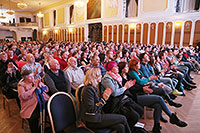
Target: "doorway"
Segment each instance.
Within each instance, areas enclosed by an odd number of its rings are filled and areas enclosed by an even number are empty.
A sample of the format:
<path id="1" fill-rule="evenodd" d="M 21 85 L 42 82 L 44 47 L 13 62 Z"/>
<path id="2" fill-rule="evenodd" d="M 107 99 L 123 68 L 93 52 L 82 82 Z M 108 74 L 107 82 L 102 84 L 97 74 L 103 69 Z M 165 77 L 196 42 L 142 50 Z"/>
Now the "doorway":
<path id="1" fill-rule="evenodd" d="M 96 23 L 92 24 L 89 24 L 89 33 L 88 40 L 94 42 L 101 42 L 102 40 L 102 23 Z"/>

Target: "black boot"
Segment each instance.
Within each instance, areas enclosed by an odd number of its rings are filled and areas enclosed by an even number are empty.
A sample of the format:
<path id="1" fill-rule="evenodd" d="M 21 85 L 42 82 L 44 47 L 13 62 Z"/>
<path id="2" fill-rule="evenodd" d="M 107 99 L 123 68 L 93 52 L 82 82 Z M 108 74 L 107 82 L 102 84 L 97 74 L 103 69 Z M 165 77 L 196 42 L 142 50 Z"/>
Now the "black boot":
<path id="1" fill-rule="evenodd" d="M 170 117 L 170 122 L 171 124 L 175 124 L 180 127 L 186 127 L 187 125 L 187 123 L 178 119 L 178 116 L 177 118 L 176 113 L 174 114 L 173 112 L 172 115 Z"/>
<path id="2" fill-rule="evenodd" d="M 174 102 L 173 100 L 169 100 L 168 102 L 170 106 L 173 106 L 178 108 L 182 106 L 182 104 Z"/>
<path id="3" fill-rule="evenodd" d="M 187 82 L 191 83 L 189 84 L 196 85 L 196 83 L 191 80 Z"/>
<path id="4" fill-rule="evenodd" d="M 161 128 L 160 123 L 155 123 L 155 124 L 152 131 L 154 133 L 161 133 L 162 126 Z"/>
<path id="5" fill-rule="evenodd" d="M 169 121 L 167 120 L 161 115 L 160 121 L 161 121 L 165 123 L 167 123 Z"/>
<path id="6" fill-rule="evenodd" d="M 172 100 L 173 98 L 173 100 L 177 98 L 177 96 L 171 93 L 169 94 L 167 95 L 169 95 Z"/>

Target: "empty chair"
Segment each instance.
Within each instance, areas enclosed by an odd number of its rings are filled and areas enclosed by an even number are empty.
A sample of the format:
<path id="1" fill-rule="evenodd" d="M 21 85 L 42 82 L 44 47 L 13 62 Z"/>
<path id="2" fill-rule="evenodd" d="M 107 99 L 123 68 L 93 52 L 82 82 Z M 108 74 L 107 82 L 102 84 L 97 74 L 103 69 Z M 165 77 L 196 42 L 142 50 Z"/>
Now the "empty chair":
<path id="1" fill-rule="evenodd" d="M 89 133 L 92 132 L 83 127 L 78 128 L 77 119 L 78 121 L 78 116 L 77 107 L 76 107 L 74 98 L 70 94 L 63 92 L 57 92 L 51 96 L 48 102 L 48 111 L 51 123 L 53 133 L 58 132 L 67 132 L 72 133 L 70 132 L 77 133 Z"/>

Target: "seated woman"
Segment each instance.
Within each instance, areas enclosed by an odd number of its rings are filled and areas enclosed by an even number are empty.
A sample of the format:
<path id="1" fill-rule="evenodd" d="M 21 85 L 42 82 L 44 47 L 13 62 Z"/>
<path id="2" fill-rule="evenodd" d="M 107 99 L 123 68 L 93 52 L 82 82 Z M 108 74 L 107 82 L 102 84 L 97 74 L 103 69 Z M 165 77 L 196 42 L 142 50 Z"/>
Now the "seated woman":
<path id="1" fill-rule="evenodd" d="M 142 72 L 138 69 L 140 69 L 140 62 L 137 60 L 131 60 L 129 63 L 129 72 L 130 70 L 129 76 L 132 78 L 136 79 L 136 83 L 142 86 L 143 86 L 143 90 L 144 94 L 142 95 L 137 95 L 137 99 L 139 104 L 141 105 L 150 107 L 155 109 L 154 114 L 154 123 L 153 132 L 158 133 L 159 133 L 161 129 L 160 126 L 160 121 L 162 110 L 168 115 L 170 119 L 170 123 L 175 124 L 180 127 L 184 127 L 188 124 L 178 119 L 178 118 L 175 113 L 171 113 L 168 107 L 162 97 L 158 95 L 152 95 L 154 91 L 154 90 L 148 87 L 144 87 L 146 83 L 150 82 L 149 81 L 154 79 L 153 77 L 147 78 L 142 77 Z M 145 93 L 148 94 L 152 94 L 150 95 L 145 95 Z M 143 78 L 140 78 L 141 77 Z"/>
<path id="2" fill-rule="evenodd" d="M 39 129 L 38 120 L 40 116 L 40 112 L 38 100 L 36 95 L 35 90 L 38 89 L 45 87 L 46 87 L 46 89 L 43 93 L 44 99 L 47 101 L 49 97 L 46 93 L 47 91 L 48 93 L 48 87 L 42 83 L 40 79 L 34 79 L 34 75 L 32 71 L 30 70 L 24 70 L 22 73 L 22 79 L 18 84 L 18 94 L 20 101 L 21 105 L 21 109 L 20 114 L 22 118 L 27 119 L 28 119 L 31 132 L 32 133 L 38 133 L 39 131 Z"/>
<path id="3" fill-rule="evenodd" d="M 21 78 L 21 75 L 17 67 L 17 66 L 12 59 L 9 59 L 7 60 L 5 66 L 6 64 L 6 71 L 2 73 L 2 84 L 3 82 L 2 87 L 3 85 L 2 93 L 9 99 L 15 98 L 17 102 L 19 109 L 20 107 L 20 102 L 18 97 L 17 86 L 17 85 Z"/>
<path id="4" fill-rule="evenodd" d="M 115 61 L 110 61 L 106 66 L 107 73 L 106 74 L 103 78 L 101 84 L 101 90 L 103 90 L 106 88 L 111 87 L 113 90 L 112 95 L 106 105 L 104 109 L 105 112 L 110 112 L 122 114 L 126 116 L 128 122 L 132 132 L 133 132 L 136 130 L 135 125 L 139 120 L 142 117 L 143 113 L 144 112 L 142 107 L 132 100 L 132 95 L 129 95 L 129 91 L 128 93 L 129 88 L 133 86 L 135 83 L 136 82 L 131 80 L 125 83 L 123 87 L 122 83 L 122 79 L 118 72 L 119 72 L 117 64 Z"/>
<path id="5" fill-rule="evenodd" d="M 164 98 L 169 104 L 170 105 L 176 107 L 178 107 L 176 108 L 183 106 L 179 103 L 177 103 L 172 100 L 169 95 L 164 88 L 163 84 L 157 84 L 157 82 L 153 82 L 158 79 L 158 76 L 155 76 L 154 74 L 148 78 L 145 78 L 144 76 L 145 74 L 140 71 L 141 66 L 137 67 L 136 69 L 135 63 L 136 61 L 139 62 L 137 59 L 134 59 L 129 62 L 129 72 L 128 74 L 133 81 L 135 79 L 137 84 L 142 86 L 145 85 L 149 84 L 151 89 L 153 90 L 153 94 L 159 95 L 164 97 Z M 135 70 L 134 72 L 135 68 L 138 72 L 138 74 Z M 138 64 L 140 65 L 140 63 Z M 134 70 L 133 68 L 134 66 Z M 146 70 L 145 72 L 147 72 Z"/>
<path id="6" fill-rule="evenodd" d="M 169 73 L 170 76 L 168 76 L 166 75 L 167 69 L 166 70 L 167 65 L 164 65 L 162 69 L 162 67 L 160 63 L 160 59 L 158 55 L 154 56 L 152 56 L 150 57 L 150 61 L 149 63 L 152 68 L 153 72 L 154 70 L 155 75 L 159 76 L 160 81 L 164 83 L 172 88 L 174 96 L 175 95 L 182 95 L 183 93 L 183 89 L 179 88 L 177 88 L 182 91 L 181 92 L 176 89 L 177 84 L 178 86 L 179 87 L 180 87 L 181 82 L 182 83 L 181 81 L 183 80 L 178 81 L 174 76 L 173 78 L 173 75 L 175 76 L 174 74 L 170 73 L 172 74 Z M 172 94 L 171 96 L 173 96 Z"/>
<path id="7" fill-rule="evenodd" d="M 92 129 L 96 129 L 109 128 L 116 130 L 120 133 L 130 133 L 130 129 L 126 119 L 123 115 L 117 114 L 102 114 L 102 109 L 104 105 L 110 96 L 112 92 L 112 88 L 107 88 L 104 92 L 102 98 L 99 97 L 97 86 L 98 86 L 99 82 L 101 82 L 101 70 L 98 68 L 90 68 L 86 73 L 84 80 L 84 87 L 82 91 L 81 98 L 82 96 L 81 106 L 81 110 L 80 108 L 81 114 L 81 118 L 84 122 L 88 128 Z"/>

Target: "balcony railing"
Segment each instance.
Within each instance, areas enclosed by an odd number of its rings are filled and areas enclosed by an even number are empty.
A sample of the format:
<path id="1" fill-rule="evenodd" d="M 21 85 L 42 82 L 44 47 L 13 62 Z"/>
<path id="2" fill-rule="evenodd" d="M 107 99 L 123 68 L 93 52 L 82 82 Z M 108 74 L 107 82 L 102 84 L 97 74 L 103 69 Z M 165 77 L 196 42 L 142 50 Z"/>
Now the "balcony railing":
<path id="1" fill-rule="evenodd" d="M 9 23 L 1 22 L 1 25 L 4 26 L 12 26 L 16 27 L 23 26 L 38 26 L 38 23 L 29 22 L 21 23 Z"/>

